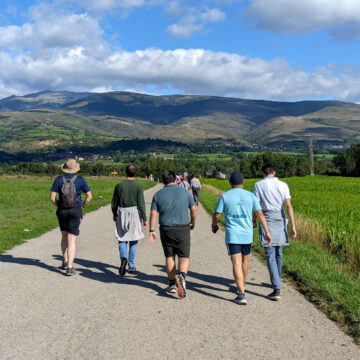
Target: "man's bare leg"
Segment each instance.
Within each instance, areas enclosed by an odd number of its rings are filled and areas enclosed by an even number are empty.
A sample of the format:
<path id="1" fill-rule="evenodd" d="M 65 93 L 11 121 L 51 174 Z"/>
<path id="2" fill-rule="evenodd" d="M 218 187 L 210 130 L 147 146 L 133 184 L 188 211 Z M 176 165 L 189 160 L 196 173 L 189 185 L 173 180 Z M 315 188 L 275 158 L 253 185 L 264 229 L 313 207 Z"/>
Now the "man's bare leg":
<path id="1" fill-rule="evenodd" d="M 189 269 L 190 264 L 190 260 L 189 258 L 179 257 L 178 260 L 178 264 L 179 272 L 187 274 Z"/>
<path id="2" fill-rule="evenodd" d="M 234 277 L 238 290 L 240 294 L 244 294 L 245 293 L 244 288 L 244 278 L 242 266 L 242 255 L 243 254 L 240 253 L 236 254 L 232 254 L 231 256 L 231 260 L 233 264 L 233 271 Z"/>
<path id="3" fill-rule="evenodd" d="M 68 233 L 66 231 L 62 231 L 61 234 L 62 234 L 61 245 L 61 249 L 63 256 L 63 261 L 67 263 L 68 263 Z"/>
<path id="4" fill-rule="evenodd" d="M 242 255 L 242 265 L 243 279 L 243 283 L 245 284 L 247 277 L 249 269 L 249 255 Z"/>
<path id="5" fill-rule="evenodd" d="M 73 267 L 73 262 L 75 257 L 76 249 L 76 235 L 70 234 L 68 234 L 68 267 L 71 268 Z"/>
<path id="6" fill-rule="evenodd" d="M 166 260 L 166 270 L 169 280 L 175 280 L 176 273 L 175 256 L 171 256 L 173 257 L 167 257 Z"/>

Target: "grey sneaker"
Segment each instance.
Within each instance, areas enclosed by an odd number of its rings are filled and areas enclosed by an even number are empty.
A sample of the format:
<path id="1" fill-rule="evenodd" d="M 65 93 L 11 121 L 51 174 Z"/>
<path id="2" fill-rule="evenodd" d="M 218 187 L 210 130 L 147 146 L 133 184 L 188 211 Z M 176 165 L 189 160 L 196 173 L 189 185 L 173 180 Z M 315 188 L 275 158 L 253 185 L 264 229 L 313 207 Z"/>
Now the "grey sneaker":
<path id="1" fill-rule="evenodd" d="M 246 305 L 247 303 L 247 299 L 245 294 L 238 294 L 238 295 L 234 300 L 234 302 L 240 305 Z"/>
<path id="2" fill-rule="evenodd" d="M 274 290 L 273 292 L 268 295 L 268 298 L 275 301 L 279 301 L 281 298 L 280 294 L 280 290 Z"/>
<path id="3" fill-rule="evenodd" d="M 128 273 L 132 273 L 136 272 L 136 267 L 134 266 L 130 267 L 130 265 L 127 271 Z"/>
<path id="4" fill-rule="evenodd" d="M 67 277 L 68 276 L 72 276 L 76 274 L 76 272 L 74 268 L 72 267 L 73 268 L 68 268 L 66 272 Z"/>
<path id="5" fill-rule="evenodd" d="M 175 282 L 176 281 L 178 295 L 181 299 L 182 298 L 186 297 L 186 283 L 185 279 L 181 273 L 180 275 L 176 276 Z"/>
<path id="6" fill-rule="evenodd" d="M 165 291 L 166 292 L 172 294 L 176 293 L 177 291 L 177 286 L 175 283 L 174 285 L 170 285 L 164 289 Z"/>

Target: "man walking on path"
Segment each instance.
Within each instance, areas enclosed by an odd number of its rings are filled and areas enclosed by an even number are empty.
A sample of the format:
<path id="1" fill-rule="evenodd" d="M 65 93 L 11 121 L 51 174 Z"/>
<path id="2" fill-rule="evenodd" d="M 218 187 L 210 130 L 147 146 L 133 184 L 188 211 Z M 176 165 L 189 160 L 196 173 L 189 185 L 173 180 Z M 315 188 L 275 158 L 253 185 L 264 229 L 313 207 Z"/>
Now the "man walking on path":
<path id="1" fill-rule="evenodd" d="M 272 164 L 268 163 L 262 167 L 262 172 L 264 179 L 256 183 L 254 189 L 254 193 L 260 204 L 266 218 L 273 241 L 271 245 L 267 244 L 264 237 L 264 229 L 260 223 L 259 232 L 261 244 L 264 247 L 273 291 L 268 297 L 273 300 L 280 300 L 282 261 L 283 246 L 288 246 L 287 221 L 284 210 L 284 202 L 290 219 L 291 227 L 291 237 L 296 238 L 296 230 L 293 209 L 291 203 L 291 198 L 288 185 L 277 178 L 275 169 Z M 256 218 L 253 225 L 256 226 Z"/>
<path id="2" fill-rule="evenodd" d="M 138 240 L 145 238 L 142 230 L 147 228 L 147 222 L 144 195 L 142 186 L 135 181 L 136 171 L 136 167 L 132 165 L 127 165 L 126 172 L 127 179 L 116 185 L 112 200 L 112 205 L 113 219 L 115 222 L 115 234 L 118 240 L 121 263 L 119 269 L 119 274 L 123 276 L 126 272 L 126 267 L 129 262 L 128 272 L 132 272 L 136 271 L 135 262 Z M 128 243 L 129 245 L 129 256 L 128 253 Z"/>
<path id="3" fill-rule="evenodd" d="M 62 170 L 65 174 L 56 178 L 51 188 L 50 200 L 57 208 L 56 213 L 62 235 L 61 248 L 63 256 L 63 260 L 61 268 L 66 271 L 66 275 L 70 276 L 75 275 L 76 271 L 73 267 L 73 263 L 76 251 L 76 238 L 79 234 L 79 228 L 82 218 L 82 208 L 86 206 L 92 199 L 92 194 L 86 180 L 80 176 L 74 175 L 80 170 L 80 166 L 75 159 L 68 159 L 65 164 L 62 165 Z M 86 194 L 85 200 L 82 204 L 82 193 Z M 59 199 L 55 198 L 59 193 Z"/>
<path id="4" fill-rule="evenodd" d="M 199 193 L 201 188 L 201 184 L 199 180 L 199 179 L 196 178 L 193 174 L 190 182 L 190 186 L 192 190 L 194 202 L 195 202 L 198 207 L 199 199 Z"/>
<path id="5" fill-rule="evenodd" d="M 164 290 L 169 293 L 174 293 L 178 292 L 178 296 L 182 298 L 186 296 L 186 277 L 190 263 L 190 230 L 194 229 L 195 225 L 197 210 L 194 202 L 189 192 L 186 190 L 177 186 L 175 173 L 171 171 L 166 171 L 163 176 L 164 188 L 160 190 L 154 195 L 151 206 L 149 237 L 150 242 L 155 242 L 156 238 L 155 227 L 157 216 L 159 213 L 160 235 L 161 241 L 166 261 L 166 269 L 169 281 L 169 286 Z M 178 257 L 178 263 L 179 275 L 176 277 L 176 254 Z M 189 208 L 190 210 L 190 219 L 189 216 Z"/>
<path id="6" fill-rule="evenodd" d="M 183 176 L 179 185 L 180 187 L 186 189 L 184 190 L 189 190 L 190 185 L 189 184 L 187 181 L 185 176 Z"/>
<path id="7" fill-rule="evenodd" d="M 239 172 L 234 172 L 230 177 L 230 183 L 232 189 L 222 194 L 216 206 L 212 222 L 212 230 L 215 234 L 218 229 L 218 222 L 223 212 L 225 213 L 225 224 L 226 230 L 225 237 L 225 241 L 233 266 L 233 272 L 238 291 L 238 295 L 234 301 L 241 305 L 247 305 L 244 286 L 249 268 L 248 260 L 251 252 L 253 239 L 253 211 L 258 216 L 265 232 L 264 240 L 270 245 L 272 240 L 268 229 L 266 221 L 259 204 L 254 195 L 250 192 L 243 189 L 243 175 Z"/>

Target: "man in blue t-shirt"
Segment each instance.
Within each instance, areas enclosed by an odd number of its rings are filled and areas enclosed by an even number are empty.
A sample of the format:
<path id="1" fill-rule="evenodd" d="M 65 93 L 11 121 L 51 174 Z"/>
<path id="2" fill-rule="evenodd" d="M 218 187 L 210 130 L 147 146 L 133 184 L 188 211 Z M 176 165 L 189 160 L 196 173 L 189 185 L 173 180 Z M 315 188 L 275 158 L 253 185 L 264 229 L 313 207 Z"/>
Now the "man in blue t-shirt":
<path id="1" fill-rule="evenodd" d="M 66 163 L 62 165 L 62 170 L 65 174 L 56 178 L 51 188 L 51 193 L 50 200 L 57 208 L 56 213 L 62 235 L 61 248 L 63 256 L 63 260 L 61 268 L 66 271 L 66 275 L 71 276 L 76 274 L 75 270 L 73 267 L 73 262 L 75 257 L 76 247 L 75 243 L 77 235 L 79 235 L 79 228 L 82 217 L 82 208 L 86 206 L 92 199 L 92 194 L 86 180 L 80 176 L 74 175 L 80 170 L 80 166 L 75 159 L 68 159 Z M 76 191 L 75 204 L 70 207 L 65 207 L 64 204 L 62 187 L 65 179 L 65 182 L 75 178 L 73 182 Z M 81 198 L 83 192 L 87 195 L 83 203 Z M 59 194 L 59 198 L 57 199 L 57 194 Z"/>
<path id="2" fill-rule="evenodd" d="M 222 194 L 216 206 L 212 222 L 212 231 L 215 233 L 218 229 L 218 222 L 223 212 L 225 213 L 225 224 L 226 230 L 225 241 L 233 266 L 233 272 L 238 291 L 238 295 L 234 301 L 239 304 L 246 305 L 247 301 L 245 294 L 244 285 L 249 268 L 248 259 L 251 252 L 253 237 L 253 211 L 259 218 L 259 220 L 265 231 L 266 240 L 270 245 L 272 240 L 268 228 L 267 223 L 257 200 L 251 192 L 243 189 L 244 183 L 243 175 L 239 172 L 234 172 L 230 177 L 230 183 L 232 189 Z"/>

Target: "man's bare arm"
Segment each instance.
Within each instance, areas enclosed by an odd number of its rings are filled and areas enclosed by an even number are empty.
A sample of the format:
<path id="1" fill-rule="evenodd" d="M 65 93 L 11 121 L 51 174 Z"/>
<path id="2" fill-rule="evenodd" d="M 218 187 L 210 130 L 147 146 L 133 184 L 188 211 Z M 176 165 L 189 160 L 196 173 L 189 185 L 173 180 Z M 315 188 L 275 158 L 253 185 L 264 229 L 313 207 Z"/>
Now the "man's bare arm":
<path id="1" fill-rule="evenodd" d="M 92 195 L 91 191 L 89 191 L 86 193 L 86 197 L 82 205 L 82 207 L 83 207 L 87 206 L 92 199 L 93 196 Z"/>
<path id="2" fill-rule="evenodd" d="M 219 221 L 221 217 L 221 213 L 217 213 L 215 212 L 212 219 L 212 227 L 215 227 Z"/>
<path id="3" fill-rule="evenodd" d="M 197 208 L 194 204 L 194 206 L 190 207 L 190 229 L 194 229 L 197 216 Z"/>
<path id="4" fill-rule="evenodd" d="M 286 207 L 288 215 L 290 219 L 291 229 L 291 236 L 292 238 L 296 238 L 296 234 L 297 236 L 295 221 L 293 208 L 290 199 L 286 199 L 285 202 Z"/>
<path id="5" fill-rule="evenodd" d="M 262 210 L 257 210 L 256 213 L 257 217 L 258 216 L 260 223 L 263 228 L 265 232 L 265 240 L 269 246 L 271 245 L 272 241 L 272 240 L 267 223 L 267 222 L 263 213 Z"/>
<path id="6" fill-rule="evenodd" d="M 50 196 L 50 200 L 54 205 L 56 208 L 58 205 L 56 197 L 57 193 L 55 192 L 51 192 Z"/>
<path id="7" fill-rule="evenodd" d="M 158 212 L 155 210 L 151 210 L 149 224 L 150 222 L 149 229 L 149 241 L 154 242 L 155 242 L 156 238 L 157 238 L 155 230 L 156 223 Z"/>

